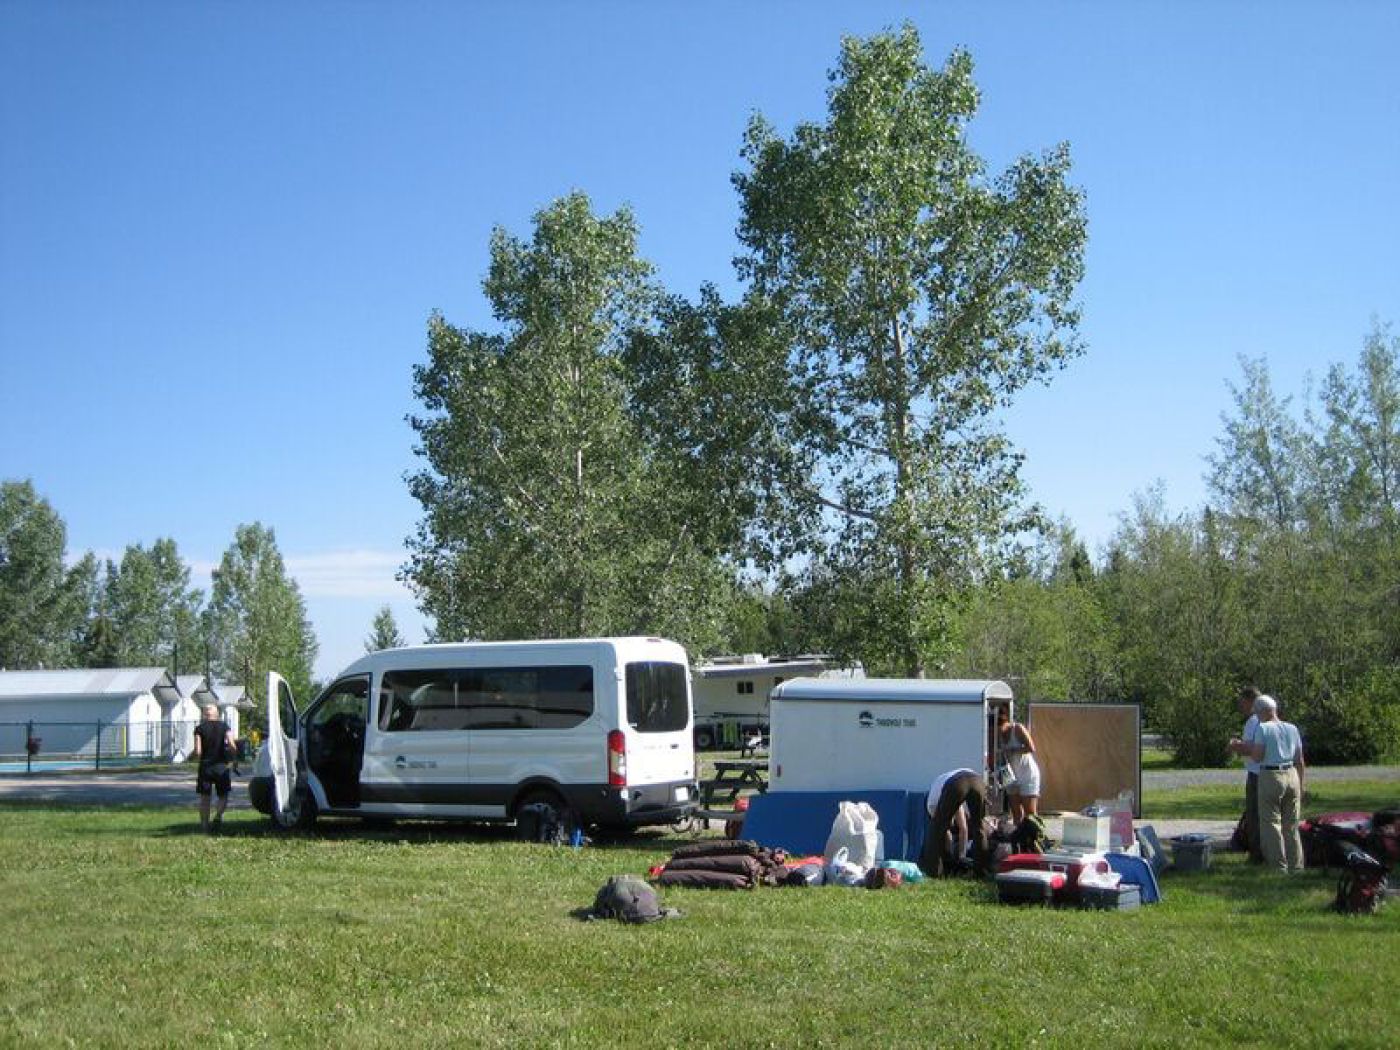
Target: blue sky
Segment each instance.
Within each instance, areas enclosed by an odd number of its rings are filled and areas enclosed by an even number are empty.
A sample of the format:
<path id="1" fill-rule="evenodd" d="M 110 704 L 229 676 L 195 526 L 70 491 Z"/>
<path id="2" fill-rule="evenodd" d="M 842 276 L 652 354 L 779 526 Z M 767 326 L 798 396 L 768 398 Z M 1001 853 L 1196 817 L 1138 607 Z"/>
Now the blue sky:
<path id="1" fill-rule="evenodd" d="M 204 581 L 242 521 L 270 524 L 307 599 L 327 676 L 358 654 L 377 606 L 390 603 L 411 641 L 422 640 L 422 620 L 393 576 L 418 515 L 402 479 L 413 468 L 411 367 L 425 359 L 425 320 L 437 308 L 455 325 L 490 326 L 480 289 L 493 225 L 527 236 L 531 214 L 572 189 L 589 193 L 599 211 L 630 204 L 642 230 L 642 249 L 670 289 L 691 294 L 707 279 L 731 292 L 737 203 L 730 184 L 747 119 L 757 110 L 785 132 L 799 119 L 819 120 L 840 37 L 914 21 L 933 62 L 957 45 L 971 49 L 984 99 L 971 139 L 995 169 L 1021 153 L 1069 141 L 1091 221 L 1082 331 L 1089 353 L 1013 407 L 1007 421 L 1034 497 L 1099 548 L 1138 492 L 1161 480 L 1171 507 L 1194 509 L 1241 355 L 1267 358 L 1278 390 L 1296 396 L 1332 362 L 1353 363 L 1373 318 L 1400 323 L 1400 79 L 1394 75 L 1400 4 L 367 3 L 0 3 L 0 478 L 30 477 L 68 523 L 70 553 L 118 554 L 125 545 L 171 535 Z"/>

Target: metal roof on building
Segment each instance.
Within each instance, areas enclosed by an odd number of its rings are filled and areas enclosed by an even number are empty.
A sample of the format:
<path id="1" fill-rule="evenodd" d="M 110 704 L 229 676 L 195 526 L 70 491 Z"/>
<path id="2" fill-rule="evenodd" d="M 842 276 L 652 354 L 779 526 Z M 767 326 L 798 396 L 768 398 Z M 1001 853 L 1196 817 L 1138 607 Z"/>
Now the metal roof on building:
<path id="1" fill-rule="evenodd" d="M 205 676 L 200 674 L 179 675 L 176 679 L 176 685 L 181 696 L 189 699 L 198 704 L 209 702 L 215 702 L 215 695 L 211 689 Z"/>
<path id="2" fill-rule="evenodd" d="M 175 683 L 164 668 L 117 668 L 21 671 L 0 671 L 0 699 L 21 698 L 39 701 L 50 699 L 68 699 L 81 696 L 133 696 L 149 692 L 164 702 L 172 702 L 178 698 Z"/>
<path id="3" fill-rule="evenodd" d="M 246 697 L 246 688 L 242 685 L 216 682 L 211 684 L 211 690 L 215 695 L 219 704 L 227 706 L 252 707 Z"/>

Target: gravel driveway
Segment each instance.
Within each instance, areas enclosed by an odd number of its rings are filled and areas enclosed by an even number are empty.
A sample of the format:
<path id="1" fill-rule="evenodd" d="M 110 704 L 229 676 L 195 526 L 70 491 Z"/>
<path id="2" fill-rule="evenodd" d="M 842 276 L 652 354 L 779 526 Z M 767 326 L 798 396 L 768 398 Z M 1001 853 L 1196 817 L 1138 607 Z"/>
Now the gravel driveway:
<path id="1" fill-rule="evenodd" d="M 188 805 L 193 810 L 198 804 L 194 789 L 195 771 L 192 767 L 184 771 L 144 773 L 11 774 L 0 776 L 0 801 L 37 801 L 80 806 L 131 805 L 148 806 Z M 248 776 L 235 774 L 229 809 L 251 809 L 246 788 Z"/>

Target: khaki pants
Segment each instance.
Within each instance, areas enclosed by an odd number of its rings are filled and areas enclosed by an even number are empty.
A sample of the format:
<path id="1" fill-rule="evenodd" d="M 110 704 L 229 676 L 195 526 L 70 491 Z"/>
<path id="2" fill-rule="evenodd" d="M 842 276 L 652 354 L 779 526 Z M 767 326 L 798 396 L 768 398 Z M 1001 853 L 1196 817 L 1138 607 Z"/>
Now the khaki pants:
<path id="1" fill-rule="evenodd" d="M 1283 770 L 1261 769 L 1258 778 L 1258 801 L 1261 845 L 1266 865 L 1282 872 L 1299 872 L 1303 870 L 1302 846 L 1298 829 L 1300 797 L 1300 786 L 1296 767 Z"/>

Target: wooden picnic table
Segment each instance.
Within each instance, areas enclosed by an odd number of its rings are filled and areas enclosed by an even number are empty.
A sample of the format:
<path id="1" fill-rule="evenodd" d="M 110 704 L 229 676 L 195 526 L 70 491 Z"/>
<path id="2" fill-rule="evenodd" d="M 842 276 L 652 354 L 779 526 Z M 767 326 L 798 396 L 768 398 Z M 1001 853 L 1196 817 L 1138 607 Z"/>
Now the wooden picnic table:
<path id="1" fill-rule="evenodd" d="M 713 822 L 727 823 L 743 819 L 743 811 L 735 808 L 743 792 L 750 790 L 755 793 L 766 793 L 768 764 L 764 759 L 720 759 L 713 763 L 714 777 L 699 782 L 698 807 L 674 826 L 679 831 L 692 831 L 707 827 Z M 716 803 L 722 803 L 729 808 L 716 808 Z"/>
<path id="2" fill-rule="evenodd" d="M 714 776 L 700 783 L 700 800 L 702 809 L 713 809 L 715 801 L 721 799 L 732 804 L 746 788 L 759 793 L 766 792 L 768 784 L 767 778 L 768 764 L 766 760 L 754 759 L 723 759 L 713 762 Z"/>

